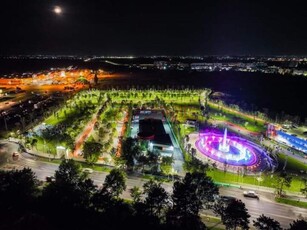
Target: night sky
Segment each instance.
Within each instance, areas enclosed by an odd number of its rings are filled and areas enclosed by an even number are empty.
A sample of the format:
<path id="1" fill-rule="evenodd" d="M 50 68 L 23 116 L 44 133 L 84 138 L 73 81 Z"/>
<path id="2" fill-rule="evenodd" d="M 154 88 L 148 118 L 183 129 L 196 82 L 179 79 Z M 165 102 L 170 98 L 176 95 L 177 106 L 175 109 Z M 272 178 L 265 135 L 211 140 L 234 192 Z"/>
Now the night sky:
<path id="1" fill-rule="evenodd" d="M 307 55 L 307 8 L 303 6 L 304 1 L 244 0 L 206 0 L 198 1 L 188 0 L 156 1 L 146 0 L 141 1 L 93 0 L 65 0 L 61 1 L 41 0 L 1 0 L 0 13 L 0 23 L 1 27 L 0 40 L 0 54 L 53 54 L 102 55 Z M 62 7 L 63 13 L 58 16 L 53 10 L 56 5 Z"/>

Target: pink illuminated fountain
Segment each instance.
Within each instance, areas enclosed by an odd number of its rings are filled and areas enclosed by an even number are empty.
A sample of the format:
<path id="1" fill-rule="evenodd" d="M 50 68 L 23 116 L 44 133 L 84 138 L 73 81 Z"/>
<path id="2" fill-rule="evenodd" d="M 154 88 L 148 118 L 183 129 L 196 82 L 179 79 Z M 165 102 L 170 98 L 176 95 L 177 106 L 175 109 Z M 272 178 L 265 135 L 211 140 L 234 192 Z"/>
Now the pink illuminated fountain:
<path id="1" fill-rule="evenodd" d="M 197 148 L 202 154 L 211 159 L 216 161 L 230 165 L 237 166 L 246 166 L 251 167 L 254 169 L 258 169 L 262 170 L 266 169 L 271 168 L 271 160 L 266 153 L 261 147 L 254 143 L 243 138 L 235 136 L 227 136 L 227 129 L 225 129 L 223 134 L 209 133 L 204 133 L 200 134 L 198 139 L 195 144 Z"/>
<path id="2" fill-rule="evenodd" d="M 223 140 L 222 141 L 219 145 L 219 150 L 225 153 L 229 152 L 229 144 L 227 144 L 227 128 L 225 128 Z"/>

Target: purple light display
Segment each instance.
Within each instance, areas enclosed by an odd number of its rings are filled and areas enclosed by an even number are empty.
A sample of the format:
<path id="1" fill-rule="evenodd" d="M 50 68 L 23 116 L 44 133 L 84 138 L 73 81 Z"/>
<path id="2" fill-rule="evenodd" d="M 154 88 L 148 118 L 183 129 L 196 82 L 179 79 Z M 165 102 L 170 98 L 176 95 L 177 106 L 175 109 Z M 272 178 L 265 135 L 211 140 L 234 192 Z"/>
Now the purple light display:
<path id="1" fill-rule="evenodd" d="M 226 128 L 224 134 L 206 133 L 200 134 L 198 139 L 195 144 L 197 148 L 202 154 L 211 159 L 217 161 L 221 163 L 226 163 L 233 166 L 245 166 L 249 167 L 254 170 L 263 170 L 271 168 L 271 160 L 261 147 L 254 143 L 243 138 L 235 136 L 227 136 L 227 130 Z"/>

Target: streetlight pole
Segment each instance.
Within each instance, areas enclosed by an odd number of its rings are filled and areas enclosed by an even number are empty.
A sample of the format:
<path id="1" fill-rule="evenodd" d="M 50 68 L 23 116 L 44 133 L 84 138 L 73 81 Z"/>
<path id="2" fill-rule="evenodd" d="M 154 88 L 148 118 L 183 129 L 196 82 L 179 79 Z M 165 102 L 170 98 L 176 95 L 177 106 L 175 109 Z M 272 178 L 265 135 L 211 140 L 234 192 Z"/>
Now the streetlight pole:
<path id="1" fill-rule="evenodd" d="M 8 130 L 6 117 L 6 113 L 4 112 L 2 112 L 3 117 L 4 121 L 4 123 L 6 131 Z"/>
<path id="2" fill-rule="evenodd" d="M 8 130 L 6 118 L 4 115 L 4 120 L 6 132 Z"/>

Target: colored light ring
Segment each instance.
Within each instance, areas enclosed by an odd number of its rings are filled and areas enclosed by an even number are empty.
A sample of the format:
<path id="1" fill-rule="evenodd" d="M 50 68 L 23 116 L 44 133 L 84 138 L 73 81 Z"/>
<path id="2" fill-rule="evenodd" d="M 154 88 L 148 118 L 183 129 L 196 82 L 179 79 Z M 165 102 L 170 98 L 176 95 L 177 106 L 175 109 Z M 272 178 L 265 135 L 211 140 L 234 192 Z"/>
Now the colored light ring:
<path id="1" fill-rule="evenodd" d="M 269 159 L 266 154 L 261 147 L 252 142 L 245 139 L 234 136 L 230 136 L 227 138 L 227 142 L 230 146 L 230 153 L 225 153 L 221 151 L 216 147 L 222 142 L 223 135 L 217 134 L 207 133 L 209 134 L 201 134 L 199 139 L 197 140 L 195 144 L 197 148 L 201 153 L 207 157 L 217 161 L 223 163 L 227 162 L 228 165 L 239 166 L 246 166 L 254 171 L 257 167 L 265 168 L 269 167 L 268 163 L 264 162 L 261 158 L 265 158 Z M 236 154 L 231 155 L 234 149 L 237 149 Z M 248 153 L 242 153 L 242 151 L 245 151 L 248 150 Z M 237 158 L 232 157 L 237 155 Z M 249 154 L 247 156 L 243 154 Z"/>
<path id="2" fill-rule="evenodd" d="M 234 158 L 231 155 L 231 153 L 226 153 L 222 152 L 217 149 L 211 147 L 205 146 L 208 148 L 204 148 L 200 142 L 200 140 L 196 141 L 196 146 L 201 153 L 214 160 L 218 161 L 222 163 L 227 162 L 227 164 L 231 165 L 240 166 L 246 165 L 247 166 L 251 166 L 256 164 L 258 159 L 256 154 L 252 151 L 248 151 L 250 152 L 250 154 L 247 160 L 247 158 L 232 159 Z M 235 148 L 236 147 L 231 146 L 231 147 Z"/>

